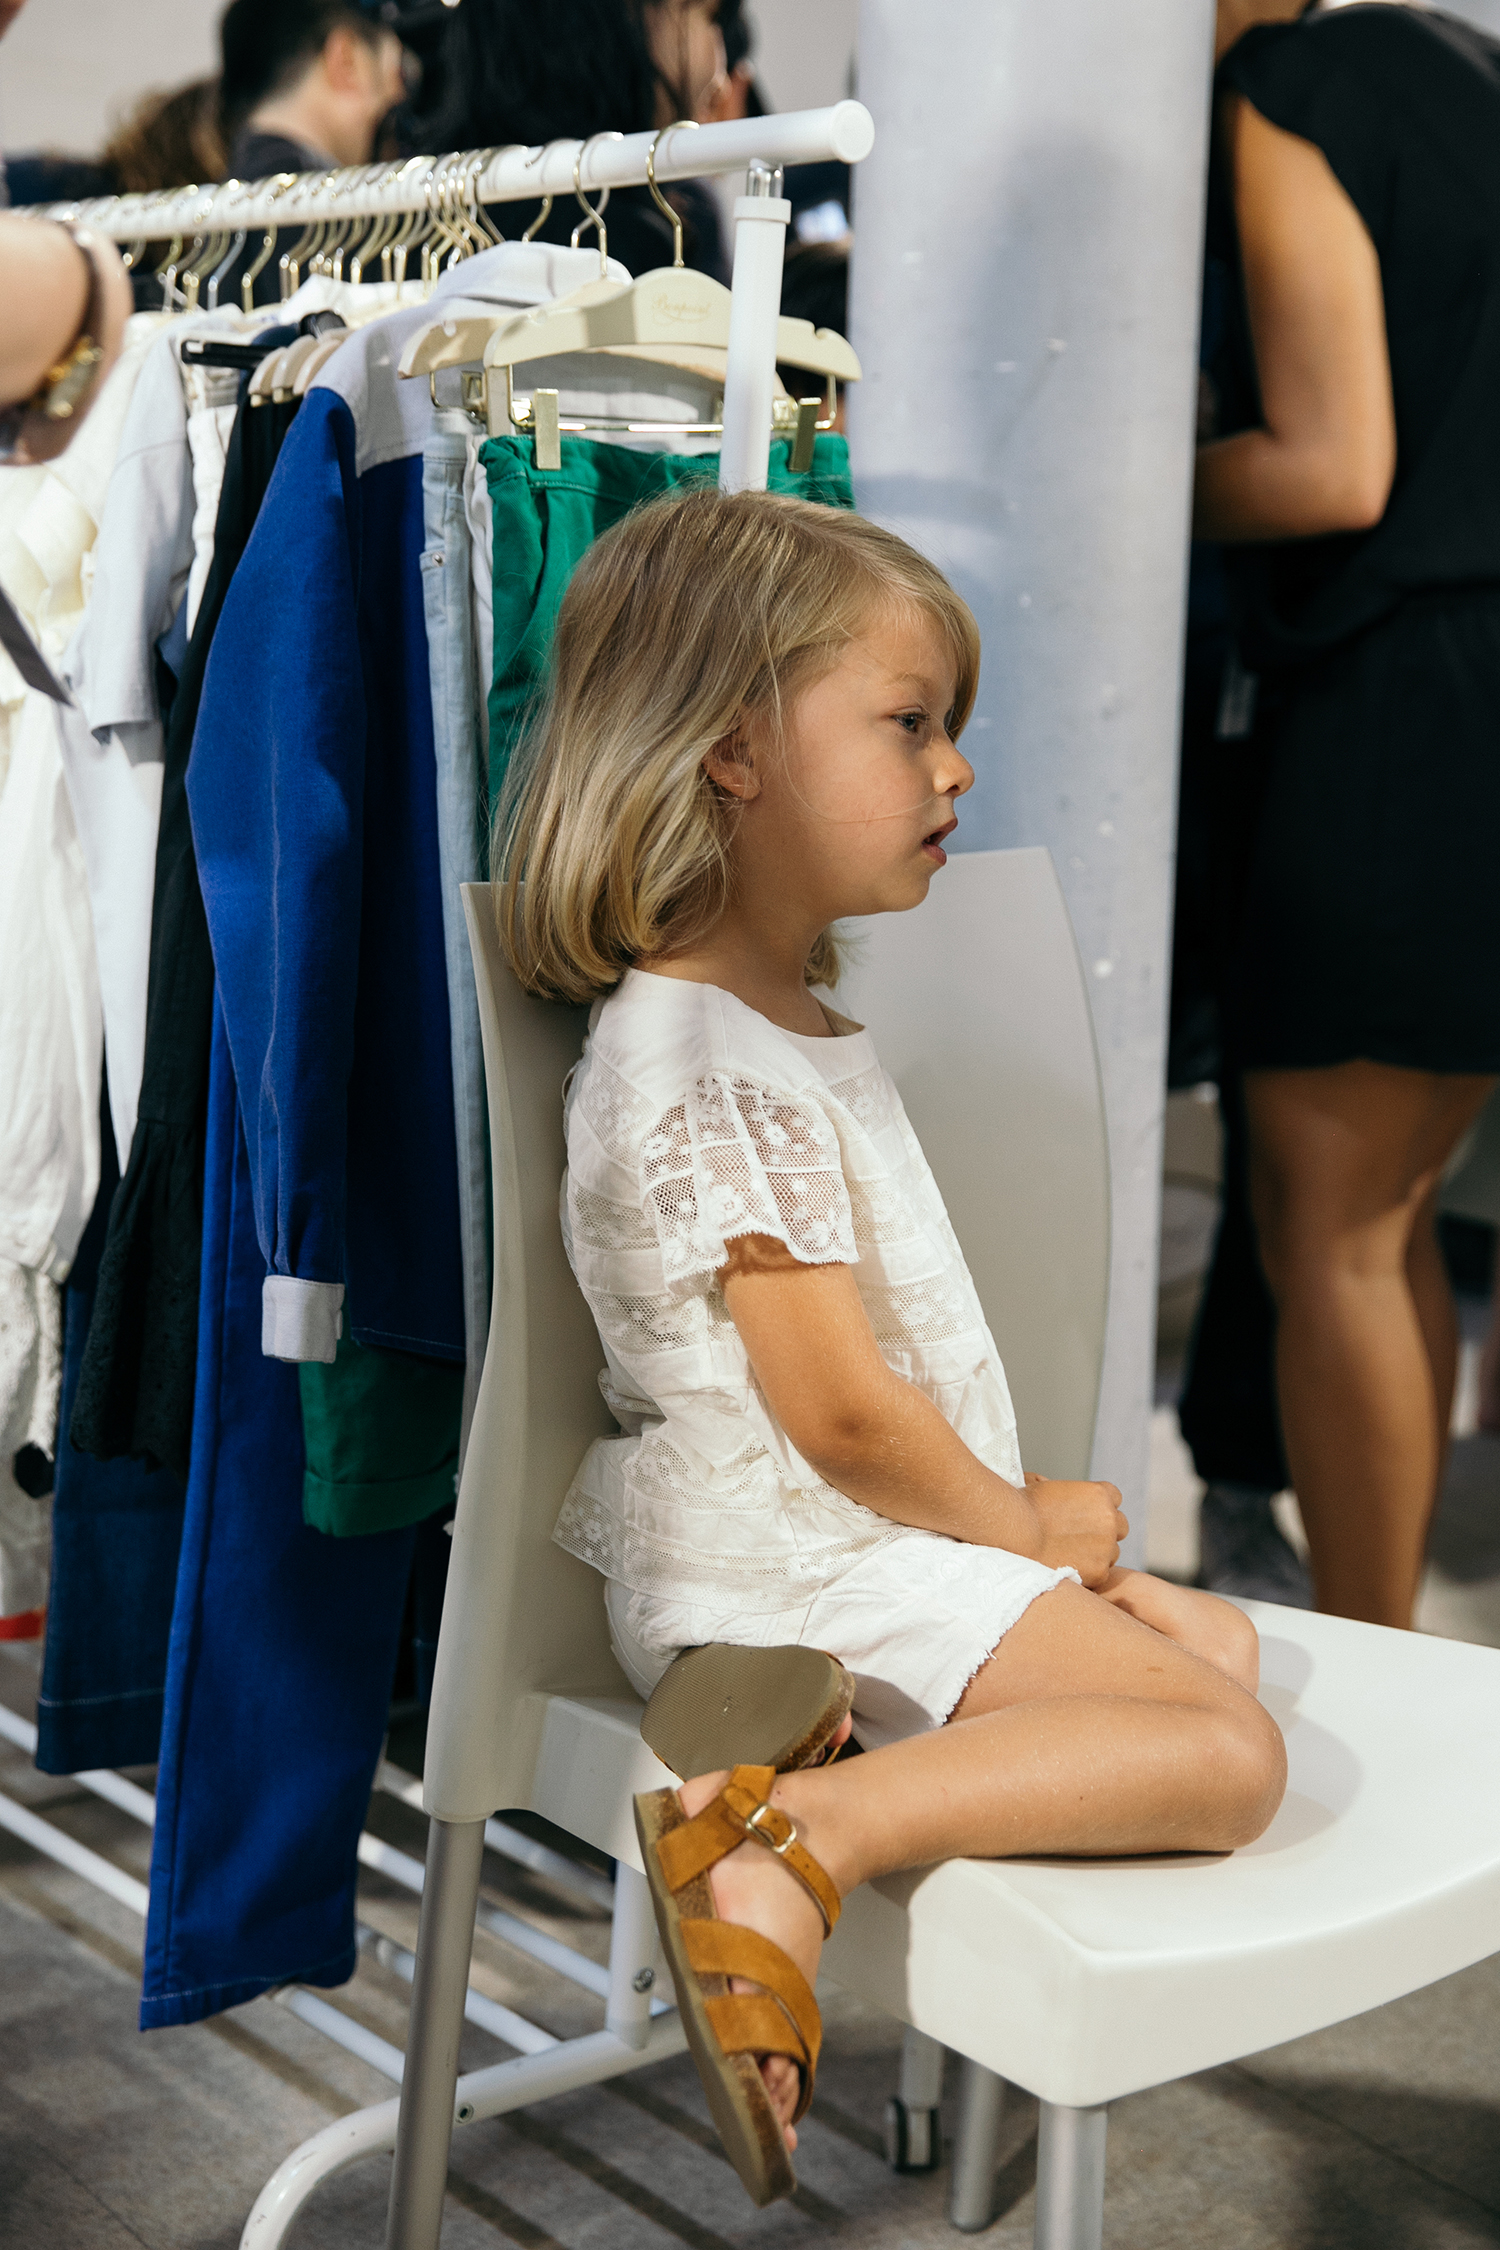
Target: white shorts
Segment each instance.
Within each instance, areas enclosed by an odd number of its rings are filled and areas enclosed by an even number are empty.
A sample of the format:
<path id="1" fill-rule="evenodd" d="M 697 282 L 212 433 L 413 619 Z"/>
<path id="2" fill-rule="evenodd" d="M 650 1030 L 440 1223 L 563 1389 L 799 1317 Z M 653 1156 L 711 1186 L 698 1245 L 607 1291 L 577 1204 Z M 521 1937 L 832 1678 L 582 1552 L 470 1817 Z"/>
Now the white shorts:
<path id="1" fill-rule="evenodd" d="M 971 1546 L 932 1533 L 911 1530 L 853 1565 L 804 1604 L 781 1611 L 753 1613 L 637 1592 L 611 1581 L 606 1585 L 606 1606 L 613 1652 L 637 1692 L 646 1699 L 680 1650 L 713 1642 L 760 1646 L 799 1644 L 821 1648 L 839 1659 L 855 1677 L 854 1734 L 867 1750 L 940 1726 L 950 1717 L 966 1688 L 1008 1630 L 1037 1597 L 1065 1581 L 1081 1583 L 1072 1569 L 1052 1569 L 1005 1550 Z"/>

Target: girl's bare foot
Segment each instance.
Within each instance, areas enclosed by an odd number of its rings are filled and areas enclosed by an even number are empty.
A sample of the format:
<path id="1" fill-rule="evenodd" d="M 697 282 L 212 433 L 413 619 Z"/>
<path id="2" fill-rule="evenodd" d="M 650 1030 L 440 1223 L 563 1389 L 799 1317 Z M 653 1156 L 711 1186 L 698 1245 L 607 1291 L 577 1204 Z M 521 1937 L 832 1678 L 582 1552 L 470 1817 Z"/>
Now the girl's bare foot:
<path id="1" fill-rule="evenodd" d="M 824 1935 L 821 1913 L 810 1895 L 773 1852 L 758 1843 L 747 1841 L 714 1866 L 709 1876 L 717 1912 L 723 1921 L 744 1925 L 771 1939 L 788 1954 L 812 1987 L 815 1983 Z M 800 2095 L 799 2071 L 788 2057 L 773 2055 L 761 2059 L 761 2073 L 777 2119 L 782 2123 L 788 2149 L 797 2148 L 797 2133 L 789 2122 Z M 730 1778 L 727 1770 L 686 1781 L 678 1793 L 684 1812 L 691 1818 L 708 1804 Z M 783 1795 L 790 1777 L 780 1777 L 771 1792 L 772 1802 L 796 1817 Z M 745 1980 L 734 1979 L 731 1989 L 748 1993 L 759 1988 Z"/>

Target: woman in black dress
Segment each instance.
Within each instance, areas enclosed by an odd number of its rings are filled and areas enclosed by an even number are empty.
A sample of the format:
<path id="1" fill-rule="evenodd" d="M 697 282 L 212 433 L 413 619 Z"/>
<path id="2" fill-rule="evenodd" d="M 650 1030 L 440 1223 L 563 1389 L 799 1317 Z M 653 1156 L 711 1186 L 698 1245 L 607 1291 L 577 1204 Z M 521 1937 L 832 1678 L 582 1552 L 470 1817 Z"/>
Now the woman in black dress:
<path id="1" fill-rule="evenodd" d="M 1232 545 L 1242 605 L 1241 656 L 1259 678 L 1268 782 L 1229 1017 L 1236 1060 L 1244 1067 L 1259 1247 L 1278 1310 L 1277 1375 L 1283 1429 L 1324 1610 L 1409 1626 L 1454 1390 L 1457 1328 L 1432 1221 L 1441 1169 L 1500 1074 L 1500 332 L 1500 47 L 1453 18 L 1389 1 L 1304 14 L 1301 0 L 1220 0 L 1216 130 L 1220 210 L 1241 280 L 1245 396 L 1197 458 L 1196 534 Z"/>

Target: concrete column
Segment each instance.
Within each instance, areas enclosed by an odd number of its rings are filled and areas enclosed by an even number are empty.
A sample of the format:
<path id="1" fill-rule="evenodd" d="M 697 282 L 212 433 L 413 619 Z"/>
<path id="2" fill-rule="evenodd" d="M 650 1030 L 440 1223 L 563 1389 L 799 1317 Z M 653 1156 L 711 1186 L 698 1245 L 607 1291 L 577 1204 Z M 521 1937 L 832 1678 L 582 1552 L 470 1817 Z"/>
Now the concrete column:
<path id="1" fill-rule="evenodd" d="M 858 93 L 876 118 L 877 145 L 857 174 L 851 333 L 867 377 L 851 394 L 851 444 L 859 505 L 912 540 L 948 572 L 977 615 L 986 649 L 978 709 L 965 743 L 980 778 L 960 817 L 959 849 L 1044 843 L 1052 851 L 1069 899 L 1092 993 L 1108 1105 L 1114 1200 L 1110 1322 L 1093 1466 L 1121 1484 L 1138 1538 L 1144 1526 L 1151 1390 L 1176 763 L 1213 0 L 925 0 L 862 0 Z"/>

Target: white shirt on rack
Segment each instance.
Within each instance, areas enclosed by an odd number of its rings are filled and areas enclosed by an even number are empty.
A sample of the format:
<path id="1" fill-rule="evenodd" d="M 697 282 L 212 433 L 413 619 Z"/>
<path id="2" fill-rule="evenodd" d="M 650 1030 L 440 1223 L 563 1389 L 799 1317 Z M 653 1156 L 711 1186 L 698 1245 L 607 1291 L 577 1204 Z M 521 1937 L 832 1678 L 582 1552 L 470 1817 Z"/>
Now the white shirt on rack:
<path id="1" fill-rule="evenodd" d="M 980 1460 L 1014 1485 L 1023 1482 L 1015 1420 L 1002 1364 L 938 1190 L 895 1088 L 863 1029 L 820 1039 L 788 1033 L 719 988 L 632 970 L 592 1014 L 590 1034 L 567 1094 L 563 1223 L 568 1255 L 605 1345 L 601 1388 L 627 1435 L 594 1443 L 568 1495 L 555 1538 L 614 1582 L 644 1594 L 753 1611 L 782 1610 L 815 1594 L 876 1547 L 929 1534 L 911 1532 L 837 1492 L 797 1452 L 762 1398 L 717 1280 L 731 1237 L 755 1232 L 779 1238 L 799 1261 L 850 1266 L 885 1362 L 929 1397 Z"/>

